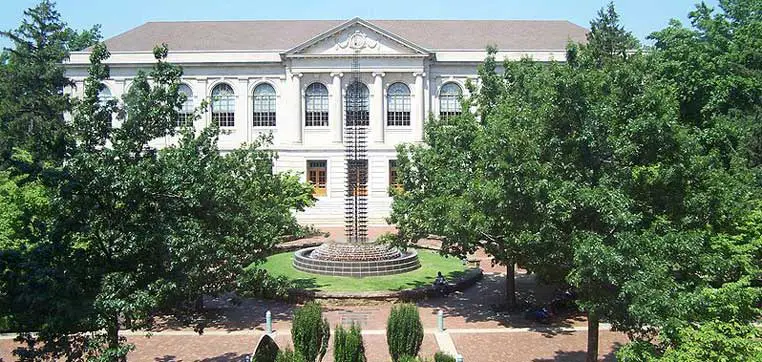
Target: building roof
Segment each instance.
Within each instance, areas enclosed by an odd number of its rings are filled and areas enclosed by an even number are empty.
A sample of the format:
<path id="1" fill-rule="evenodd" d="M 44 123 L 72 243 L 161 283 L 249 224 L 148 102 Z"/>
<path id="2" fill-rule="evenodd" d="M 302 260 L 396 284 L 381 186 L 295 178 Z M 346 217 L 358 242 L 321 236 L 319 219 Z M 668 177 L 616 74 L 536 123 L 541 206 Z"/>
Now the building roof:
<path id="1" fill-rule="evenodd" d="M 275 51 L 282 52 L 299 45 L 326 31 L 345 23 L 345 20 L 258 20 L 254 21 L 205 21 L 149 22 L 106 40 L 109 50 L 118 52 L 149 51 L 157 44 L 167 43 L 172 51 Z M 496 45 L 500 51 L 563 50 L 569 41 L 581 42 L 585 41 L 587 29 L 567 21 L 511 20 L 371 20 L 367 22 L 429 50 L 484 50 L 487 45 Z"/>

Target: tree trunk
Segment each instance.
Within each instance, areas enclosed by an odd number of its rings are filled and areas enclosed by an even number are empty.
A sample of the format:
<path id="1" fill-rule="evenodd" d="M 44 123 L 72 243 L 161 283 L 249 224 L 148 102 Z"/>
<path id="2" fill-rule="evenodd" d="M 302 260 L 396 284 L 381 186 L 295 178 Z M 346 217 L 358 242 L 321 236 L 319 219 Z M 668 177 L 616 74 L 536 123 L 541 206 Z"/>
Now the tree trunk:
<path id="1" fill-rule="evenodd" d="M 118 314 L 114 314 L 110 324 L 107 329 L 107 333 L 108 349 L 114 352 L 118 351 L 120 346 L 118 333 L 120 328 Z M 126 362 L 126 356 L 115 357 L 114 362 Z"/>
<path id="2" fill-rule="evenodd" d="M 195 301 L 195 308 L 196 312 L 201 313 L 204 311 L 204 302 L 203 295 L 201 295 L 197 297 Z"/>
<path id="3" fill-rule="evenodd" d="M 517 306 L 516 297 L 515 268 L 515 263 L 511 262 L 507 265 L 506 284 L 506 303 L 508 308 L 514 308 Z"/>
<path id="4" fill-rule="evenodd" d="M 594 311 L 588 311 L 588 328 L 587 349 L 587 353 L 586 362 L 597 362 L 598 358 L 598 350 L 599 328 L 599 321 L 598 317 Z"/>

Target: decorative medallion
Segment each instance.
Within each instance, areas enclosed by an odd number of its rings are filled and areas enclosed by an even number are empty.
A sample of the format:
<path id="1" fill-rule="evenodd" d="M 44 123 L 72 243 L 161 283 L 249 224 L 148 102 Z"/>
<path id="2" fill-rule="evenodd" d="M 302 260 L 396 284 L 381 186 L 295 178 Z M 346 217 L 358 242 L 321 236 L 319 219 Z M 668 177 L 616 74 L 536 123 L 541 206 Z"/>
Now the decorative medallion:
<path id="1" fill-rule="evenodd" d="M 364 33 L 359 30 L 355 30 L 355 32 L 348 35 L 342 40 L 341 38 L 337 39 L 337 47 L 343 49 L 349 48 L 355 50 L 361 50 L 365 48 L 375 48 L 379 43 L 374 39 L 370 38 Z"/>

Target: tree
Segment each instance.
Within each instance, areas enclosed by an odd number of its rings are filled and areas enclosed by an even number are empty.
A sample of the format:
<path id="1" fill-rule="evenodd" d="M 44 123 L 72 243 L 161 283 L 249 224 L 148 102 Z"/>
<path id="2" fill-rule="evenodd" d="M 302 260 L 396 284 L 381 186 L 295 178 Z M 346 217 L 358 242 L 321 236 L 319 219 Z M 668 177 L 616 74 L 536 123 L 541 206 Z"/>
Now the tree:
<path id="1" fill-rule="evenodd" d="M 166 62 L 168 47 L 157 47 L 154 52 L 157 62 L 150 74 L 138 73 L 121 106 L 114 100 L 102 103 L 98 98 L 102 80 L 109 76 L 109 68 L 101 62 L 109 56 L 102 43 L 92 48 L 90 75 L 85 81 L 84 97 L 74 106 L 70 137 L 74 140 L 70 155 L 58 173 L 60 180 L 52 185 L 52 222 L 38 242 L 51 245 L 52 255 L 29 253 L 19 256 L 28 275 L 18 279 L 20 293 L 14 296 L 16 301 L 54 296 L 57 303 L 27 306 L 27 314 L 14 314 L 14 326 L 23 331 L 40 330 L 39 336 L 21 335 L 29 348 L 20 355 L 62 355 L 70 359 L 86 356 L 105 361 L 123 361 L 131 348 L 118 333 L 121 328 L 136 330 L 151 327 L 152 315 L 162 310 L 185 314 L 201 296 L 232 290 L 237 275 L 244 267 L 264 256 L 285 229 L 293 227 L 292 210 L 305 208 L 312 202 L 310 186 L 299 182 L 295 175 L 274 173 L 272 167 L 273 153 L 267 150 L 267 138 L 222 156 L 217 146 L 218 129 L 180 130 L 179 144 L 158 151 L 149 147 L 149 140 L 177 133 L 175 125 L 184 96 L 177 92 L 182 69 Z M 49 270 L 60 271 L 59 280 L 41 285 L 37 282 Z M 120 128 L 111 128 L 114 116 L 122 121 Z M 84 340 L 72 340 L 73 335 L 84 336 Z M 57 291 L 62 285 L 68 286 L 65 293 Z M 20 306 L 12 303 L 10 310 L 17 311 Z M 35 320 L 26 319 L 32 312 Z"/>
<path id="2" fill-rule="evenodd" d="M 92 45 L 100 39 L 99 25 L 85 31 L 79 32 L 65 26 L 51 1 L 45 0 L 35 7 L 25 11 L 25 18 L 17 30 L 0 32 L 0 36 L 9 38 L 14 43 L 14 48 L 6 50 L 0 65 L 0 151 L 4 164 L 9 163 L 14 147 L 25 149 L 37 160 L 60 163 L 66 155 L 68 143 L 64 113 L 71 110 L 70 98 L 63 90 L 73 84 L 66 78 L 62 62 L 68 58 L 70 50 L 80 50 Z"/>

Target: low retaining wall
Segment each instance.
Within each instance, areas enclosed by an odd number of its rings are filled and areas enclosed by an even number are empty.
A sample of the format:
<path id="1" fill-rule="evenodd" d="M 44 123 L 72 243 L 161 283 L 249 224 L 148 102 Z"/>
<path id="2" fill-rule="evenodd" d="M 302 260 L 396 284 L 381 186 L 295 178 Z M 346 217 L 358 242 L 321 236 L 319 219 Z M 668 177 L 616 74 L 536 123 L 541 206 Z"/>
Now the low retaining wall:
<path id="1" fill-rule="evenodd" d="M 311 299 L 359 299 L 382 300 L 394 299 L 401 300 L 419 300 L 438 295 L 437 289 L 432 286 L 421 287 L 413 289 L 398 291 L 368 292 L 334 292 L 312 291 L 301 289 L 292 289 L 289 291 L 290 297 L 298 300 Z M 483 278 L 483 274 L 481 269 L 469 269 L 463 276 L 449 283 L 451 290 L 456 291 L 462 291 L 470 287 Z"/>

